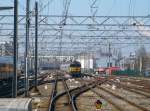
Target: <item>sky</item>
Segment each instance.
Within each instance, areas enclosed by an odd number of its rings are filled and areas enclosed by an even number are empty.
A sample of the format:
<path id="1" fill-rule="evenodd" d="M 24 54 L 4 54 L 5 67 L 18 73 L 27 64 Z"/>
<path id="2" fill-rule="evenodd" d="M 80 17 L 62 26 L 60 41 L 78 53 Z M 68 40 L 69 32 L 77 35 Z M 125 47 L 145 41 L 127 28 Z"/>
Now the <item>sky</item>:
<path id="1" fill-rule="evenodd" d="M 97 0 L 95 7 L 97 7 L 97 11 L 96 15 L 99 16 L 145 16 L 150 15 L 150 0 Z M 36 0 L 40 2 L 39 3 L 40 14 L 49 15 L 62 15 L 63 11 L 63 4 L 65 0 Z M 71 3 L 69 8 L 68 15 L 91 15 L 90 3 L 91 4 L 92 4 L 91 0 L 71 0 Z M 26 5 L 26 0 L 18 0 L 19 2 L 19 14 L 25 14 L 25 10 L 26 8 L 25 3 Z M 13 1 L 15 0 L 0 0 L 0 6 L 13 6 Z M 13 11 L 0 11 L 0 15 L 3 14 L 13 14 Z M 35 0 L 30 0 L 31 2 L 31 10 L 35 9 L 34 8 L 34 4 Z M 132 51 L 134 47 L 132 47 L 131 49 Z M 123 48 L 123 50 L 128 52 L 128 50 L 124 50 Z M 46 8 L 43 8 L 44 7 Z"/>
<path id="2" fill-rule="evenodd" d="M 98 10 L 97 15 L 105 15 L 103 16 L 112 15 L 121 15 L 119 16 L 128 15 L 149 15 L 150 13 L 150 0 L 97 0 L 96 7 L 98 7 Z M 90 5 L 92 0 L 71 0 L 71 2 L 69 10 L 69 14 L 74 15 L 89 15 L 91 14 L 90 9 Z M 40 13 L 43 14 L 47 14 L 51 15 L 52 14 L 56 15 L 58 14 L 62 14 L 63 8 L 63 2 L 66 0 L 39 0 L 40 6 L 44 6 L 47 4 L 49 4 L 49 6 L 45 6 L 47 7 Z M 18 0 L 19 2 L 19 8 L 20 14 L 23 14 L 25 11 L 25 1 L 27 0 Z M 0 0 L 0 6 L 8 6 L 8 5 L 12 6 L 13 4 L 13 0 Z M 31 0 L 31 10 L 34 6 L 34 4 L 35 0 Z M 6 14 L 7 13 L 12 11 L 5 11 Z M 0 12 L 0 14 L 3 13 L 5 13 L 4 12 Z"/>

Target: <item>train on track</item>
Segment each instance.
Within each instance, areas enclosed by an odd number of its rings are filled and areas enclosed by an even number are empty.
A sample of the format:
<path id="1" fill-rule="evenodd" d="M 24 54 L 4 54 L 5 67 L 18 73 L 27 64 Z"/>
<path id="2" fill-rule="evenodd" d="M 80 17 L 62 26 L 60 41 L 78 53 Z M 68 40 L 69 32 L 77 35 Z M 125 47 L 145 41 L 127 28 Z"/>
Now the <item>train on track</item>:
<path id="1" fill-rule="evenodd" d="M 68 72 L 72 77 L 81 77 L 81 63 L 77 61 L 72 61 L 74 62 L 64 63 L 66 64 L 61 64 L 60 69 L 61 70 Z"/>
<path id="2" fill-rule="evenodd" d="M 81 63 L 77 61 L 75 61 L 71 63 L 70 66 L 70 73 L 72 77 L 81 77 Z"/>
<path id="3" fill-rule="evenodd" d="M 11 56 L 0 56 L 0 80 L 4 80 L 11 79 L 13 76 L 13 57 Z M 18 77 L 20 74 L 20 70 L 18 70 Z"/>
<path id="4" fill-rule="evenodd" d="M 11 78 L 12 78 L 13 74 L 13 58 L 10 56 L 0 56 L 0 80 Z"/>

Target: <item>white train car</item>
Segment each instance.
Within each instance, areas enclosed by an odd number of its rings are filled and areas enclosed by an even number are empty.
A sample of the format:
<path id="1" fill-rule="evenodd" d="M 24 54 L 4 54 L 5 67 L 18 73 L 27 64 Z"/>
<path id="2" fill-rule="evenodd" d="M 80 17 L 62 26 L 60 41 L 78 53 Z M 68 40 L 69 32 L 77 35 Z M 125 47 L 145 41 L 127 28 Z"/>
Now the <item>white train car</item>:
<path id="1" fill-rule="evenodd" d="M 62 70 L 68 72 L 69 72 L 70 68 L 70 63 L 65 63 L 60 65 L 60 70 Z"/>

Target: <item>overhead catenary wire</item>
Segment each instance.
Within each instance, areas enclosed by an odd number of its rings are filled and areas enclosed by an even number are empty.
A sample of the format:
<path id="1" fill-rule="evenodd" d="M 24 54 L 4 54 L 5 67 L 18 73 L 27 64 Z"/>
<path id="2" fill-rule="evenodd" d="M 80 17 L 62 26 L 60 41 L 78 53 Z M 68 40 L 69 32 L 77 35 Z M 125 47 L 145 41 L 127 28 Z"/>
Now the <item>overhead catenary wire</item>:
<path id="1" fill-rule="evenodd" d="M 62 42 L 64 30 L 63 31 L 65 24 L 66 26 L 66 22 L 68 14 L 69 9 L 71 2 L 71 0 L 65 0 L 63 1 L 64 9 L 63 14 L 61 14 L 65 17 L 63 17 L 61 23 L 60 21 L 60 26 L 61 30 L 60 32 L 60 36 L 59 40 L 60 38 L 60 43 L 59 44 L 60 48 L 59 55 L 61 56 Z"/>
<path id="2" fill-rule="evenodd" d="M 86 44 L 89 40 L 93 41 L 100 42 L 100 40 L 96 41 L 97 39 L 101 39 L 102 41 L 106 42 L 106 40 L 111 41 L 112 39 L 114 43 L 117 42 L 127 42 L 127 40 L 131 40 L 137 43 L 137 39 L 149 39 L 149 36 L 140 35 L 137 34 L 142 31 L 145 32 L 150 30 L 141 29 L 143 30 L 140 30 L 134 28 L 136 27 L 143 26 L 142 24 L 138 24 L 134 27 L 133 24 L 128 24 L 128 20 L 124 23 L 119 21 L 126 21 L 123 19 L 129 19 L 133 22 L 137 21 L 136 20 L 140 21 L 142 20 L 145 27 L 149 27 L 150 26 L 148 21 L 149 16 L 141 16 L 142 18 L 136 18 L 137 16 L 134 16 L 135 6 L 135 4 L 136 0 L 131 0 L 127 1 L 127 6 L 129 2 L 129 15 L 128 15 L 124 18 L 124 16 L 104 16 L 94 15 L 94 18 L 98 19 L 95 21 L 98 21 L 102 19 L 105 19 L 107 21 L 101 24 L 96 24 L 96 22 L 87 24 L 89 21 L 93 21 L 90 19 L 93 15 L 93 14 L 86 16 L 76 16 L 72 14 L 73 16 L 70 14 L 72 10 L 68 11 L 70 13 L 59 15 L 54 15 L 54 16 L 50 14 L 48 7 L 51 8 L 50 4 L 47 4 L 50 2 L 55 0 L 49 0 L 44 2 L 41 0 L 42 4 L 43 4 L 41 8 L 42 9 L 41 14 L 45 14 L 45 16 L 39 15 L 40 17 L 40 27 L 39 36 L 40 40 L 43 40 L 39 43 L 44 43 L 46 44 L 47 40 L 50 43 L 54 42 L 54 44 L 58 42 L 58 38 L 60 37 L 60 32 L 62 29 L 59 24 L 64 23 L 63 32 L 62 47 L 61 45 L 62 49 L 64 47 L 64 43 L 63 41 L 69 38 L 71 38 L 70 42 L 72 42 L 72 47 L 74 44 L 73 40 L 78 41 L 82 41 Z M 25 44 L 21 41 L 24 37 L 24 31 L 23 29 L 25 24 L 23 19 L 19 24 L 19 32 L 20 38 L 19 44 L 20 42 L 21 46 Z M 6 41 L 5 37 L 7 36 L 11 37 L 9 40 L 13 40 L 12 39 L 12 34 L 6 34 L 10 31 L 4 28 L 7 28 L 3 26 L 1 31 L 6 30 L 6 31 L 0 34 L 2 41 Z M 112 0 L 112 5 L 111 3 L 110 9 L 116 5 L 116 0 Z M 101 7 L 102 3 L 102 0 L 92 0 L 94 4 L 96 1 L 100 1 L 101 3 L 98 7 L 99 8 Z M 88 28 L 92 25 L 95 27 L 99 27 L 97 29 L 91 28 L 92 29 Z M 67 14 L 67 23 L 63 21 L 64 19 Z M 32 27 L 31 31 L 33 31 L 34 25 L 32 21 L 31 25 Z M 66 2 L 63 0 L 64 2 L 64 9 L 67 9 L 66 5 L 65 7 Z M 3 24 L 0 26 L 4 25 L 8 27 L 7 25 L 8 21 L 6 24 L 2 21 Z M 147 22 L 145 24 L 145 22 L 146 17 L 147 18 Z M 133 38 L 131 34 L 133 30 Z M 57 21 L 58 19 L 62 21 L 63 22 Z M 46 46 L 44 47 L 49 47 L 49 45 L 45 45 Z M 113 21 L 113 24 L 109 23 Z M 107 17 L 106 19 L 102 17 Z M 134 31 L 140 31 L 138 32 L 134 33 L 136 32 Z M 100 37 L 95 37 L 96 35 Z M 48 13 L 46 15 L 45 11 L 46 12 Z M 55 33 L 57 34 L 55 36 L 54 32 Z M 71 20 L 71 19 L 75 21 L 71 21 Z M 78 19 L 82 19 L 81 21 Z M 110 29 L 107 27 L 111 27 Z M 142 41 L 143 43 L 146 41 Z M 114 29 L 119 28 L 116 30 Z M 71 6 L 72 5 L 68 6 L 71 7 Z M 135 18 L 135 19 L 133 19 L 131 18 Z M 43 39 L 40 38 L 44 37 L 43 38 Z M 84 17 L 86 18 L 81 18 Z M 90 34 L 91 31 L 91 36 Z M 119 47 L 121 46 L 120 44 Z"/>

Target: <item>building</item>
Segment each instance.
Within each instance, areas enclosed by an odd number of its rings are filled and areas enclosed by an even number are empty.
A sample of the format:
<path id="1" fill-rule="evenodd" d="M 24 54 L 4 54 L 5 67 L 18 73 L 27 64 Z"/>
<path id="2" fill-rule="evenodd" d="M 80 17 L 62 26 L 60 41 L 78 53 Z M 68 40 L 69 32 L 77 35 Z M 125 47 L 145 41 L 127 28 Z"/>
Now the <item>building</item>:
<path id="1" fill-rule="evenodd" d="M 4 56 L 12 56 L 13 54 L 13 43 L 11 42 L 8 43 L 6 42 L 2 44 L 0 44 L 0 55 L 2 56 L 6 55 Z"/>

